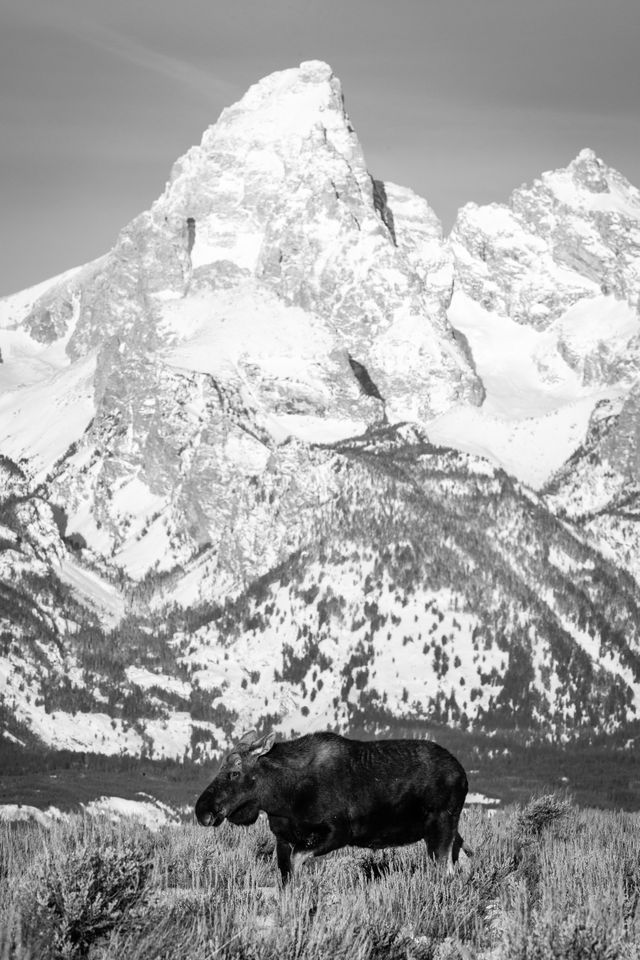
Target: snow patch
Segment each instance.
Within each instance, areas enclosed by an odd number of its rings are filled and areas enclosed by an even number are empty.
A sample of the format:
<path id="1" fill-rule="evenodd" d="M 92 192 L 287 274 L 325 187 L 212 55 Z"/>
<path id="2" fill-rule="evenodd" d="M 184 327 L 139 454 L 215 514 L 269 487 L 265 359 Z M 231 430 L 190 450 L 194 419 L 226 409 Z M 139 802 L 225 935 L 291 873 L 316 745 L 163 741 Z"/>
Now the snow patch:
<path id="1" fill-rule="evenodd" d="M 53 821 L 58 821 L 66 819 L 65 815 L 58 808 L 51 806 L 44 810 L 38 808 L 30 805 L 22 804 L 0 804 L 0 822 L 10 823 L 17 822 L 34 822 L 44 827 L 50 826 Z"/>
<path id="2" fill-rule="evenodd" d="M 94 571 L 89 570 L 75 561 L 70 554 L 64 555 L 56 568 L 59 578 L 71 587 L 80 600 L 88 604 L 95 609 L 104 625 L 108 628 L 114 628 L 124 616 L 126 607 L 125 598 L 117 588 Z"/>
<path id="3" fill-rule="evenodd" d="M 15 461 L 29 459 L 36 479 L 43 479 L 57 460 L 65 454 L 73 442 L 79 440 L 94 415 L 94 379 L 96 358 L 93 354 L 37 384 L 9 391 L 0 396 L 0 450 Z"/>
<path id="4" fill-rule="evenodd" d="M 125 672 L 128 681 L 142 689 L 147 690 L 155 687 L 162 689 L 181 697 L 188 699 L 191 691 L 191 685 L 177 678 L 168 675 L 155 673 L 145 668 L 137 666 L 128 666 Z"/>
<path id="5" fill-rule="evenodd" d="M 587 387 L 559 354 L 557 345 L 560 334 L 571 339 L 580 355 L 585 355 L 609 332 L 618 339 L 622 355 L 627 338 L 640 330 L 640 325 L 631 308 L 610 297 L 589 298 L 572 307 L 553 325 L 542 332 L 485 309 L 464 293 L 455 292 L 449 311 L 449 319 L 455 329 L 463 333 L 469 345 L 477 371 L 486 388 L 486 398 L 481 408 L 462 406 L 452 409 L 429 423 L 427 429 L 431 442 L 487 458 L 535 489 L 540 489 L 584 441 L 592 412 L 600 400 L 622 396 L 630 389 L 622 384 Z"/>
<path id="6" fill-rule="evenodd" d="M 97 816 L 106 817 L 114 823 L 124 820 L 135 820 L 142 823 L 149 829 L 155 832 L 168 824 L 175 824 L 179 822 L 178 815 L 166 805 L 161 803 L 153 798 L 142 800 L 135 800 L 112 796 L 104 796 L 82 806 L 86 815 L 93 817 Z"/>
<path id="7" fill-rule="evenodd" d="M 500 799 L 489 797 L 483 794 L 471 792 L 466 795 L 465 805 L 470 806 L 476 805 L 492 807 L 498 806 L 501 803 Z"/>

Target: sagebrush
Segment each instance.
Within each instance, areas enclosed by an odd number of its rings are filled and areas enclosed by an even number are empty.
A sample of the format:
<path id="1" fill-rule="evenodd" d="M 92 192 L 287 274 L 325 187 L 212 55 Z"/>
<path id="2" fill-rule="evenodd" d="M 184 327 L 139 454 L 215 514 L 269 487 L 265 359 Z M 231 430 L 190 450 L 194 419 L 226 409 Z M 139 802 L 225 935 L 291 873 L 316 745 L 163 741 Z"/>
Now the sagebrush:
<path id="1" fill-rule="evenodd" d="M 544 798 L 491 815 L 478 809 L 465 812 L 464 832 L 477 854 L 449 876 L 427 859 L 424 844 L 378 853 L 348 849 L 310 863 L 285 892 L 279 887 L 270 834 L 264 821 L 247 830 L 225 826 L 211 831 L 190 825 L 167 828 L 155 835 L 135 823 L 88 823 L 79 818 L 46 830 L 33 826 L 0 827 L 0 960 L 95 958 L 99 960 L 295 960 L 389 960 L 640 960 L 640 815 L 576 809 L 563 798 Z"/>

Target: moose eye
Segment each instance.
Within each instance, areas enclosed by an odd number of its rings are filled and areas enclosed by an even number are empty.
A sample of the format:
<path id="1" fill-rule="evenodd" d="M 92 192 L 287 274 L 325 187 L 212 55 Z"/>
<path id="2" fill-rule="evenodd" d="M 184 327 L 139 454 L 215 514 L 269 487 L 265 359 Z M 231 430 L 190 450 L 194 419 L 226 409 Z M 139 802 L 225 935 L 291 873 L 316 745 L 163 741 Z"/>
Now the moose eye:
<path id="1" fill-rule="evenodd" d="M 228 779 L 232 780 L 240 777 L 240 771 L 238 770 L 231 770 L 228 774 Z"/>

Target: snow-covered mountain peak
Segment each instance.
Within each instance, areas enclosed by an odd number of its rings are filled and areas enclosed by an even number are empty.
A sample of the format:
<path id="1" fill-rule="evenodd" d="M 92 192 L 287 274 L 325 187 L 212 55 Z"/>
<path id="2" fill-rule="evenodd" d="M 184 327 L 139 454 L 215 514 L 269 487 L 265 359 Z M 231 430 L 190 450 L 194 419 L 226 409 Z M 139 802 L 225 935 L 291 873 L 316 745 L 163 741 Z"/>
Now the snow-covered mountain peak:
<path id="1" fill-rule="evenodd" d="M 204 150 L 217 150 L 221 131 L 233 130 L 235 136 L 253 146 L 266 142 L 273 144 L 305 139 L 316 135 L 318 129 L 323 129 L 339 150 L 348 154 L 352 146 L 357 143 L 346 114 L 340 80 L 334 76 L 330 66 L 320 61 L 307 61 L 297 67 L 273 73 L 252 86 L 238 102 L 223 111 L 217 123 L 205 132 L 201 145 Z"/>
<path id="2" fill-rule="evenodd" d="M 553 203 L 583 218 L 594 217 L 598 220 L 606 222 L 612 219 L 620 218 L 631 223 L 640 220 L 640 191 L 630 183 L 622 174 L 610 167 L 590 149 L 586 148 L 564 168 L 543 173 L 533 184 L 531 188 L 524 187 L 514 193 L 512 201 L 517 206 L 522 192 L 525 211 L 528 197 L 532 191 L 542 194 L 548 191 L 551 195 Z M 599 226 L 601 233 L 606 233 L 602 222 Z"/>
<path id="3" fill-rule="evenodd" d="M 440 225 L 427 203 L 409 190 L 375 180 L 367 170 L 360 144 L 345 111 L 340 83 L 325 63 L 313 61 L 273 74 L 253 86 L 174 166 L 168 184 L 158 200 L 123 229 L 113 250 L 70 284 L 58 283 L 32 305 L 21 325 L 29 334 L 64 344 L 74 367 L 97 356 L 92 403 L 84 403 L 81 430 L 39 450 L 55 451 L 57 463 L 39 455 L 38 476 L 52 472 L 52 489 L 68 511 L 70 524 L 99 555 L 109 554 L 135 577 L 159 561 L 164 570 L 208 543 L 214 547 L 219 587 L 230 572 L 263 570 L 289 550 L 297 535 L 285 509 L 276 532 L 268 518 L 272 484 L 289 485 L 292 467 L 304 474 L 307 442 L 329 443 L 356 435 L 385 419 L 425 422 L 457 403 L 480 403 L 482 387 L 445 316 L 452 285 L 451 258 L 442 240 Z M 18 424 L 29 419 L 30 401 L 20 390 L 9 398 L 4 439 L 9 456 L 28 456 Z M 257 530 L 231 562 L 220 546 L 242 517 Z M 308 501 L 307 480 L 292 492 L 291 511 Z"/>
<path id="4" fill-rule="evenodd" d="M 439 439 L 466 449 L 491 451 L 493 458 L 522 479 L 537 486 L 573 452 L 584 436 L 591 410 L 600 400 L 624 395 L 640 377 L 640 192 L 587 148 L 564 168 L 545 172 L 531 184 L 516 189 L 506 204 L 466 204 L 460 211 L 448 242 L 454 259 L 455 293 L 448 315 L 456 330 L 465 337 L 488 396 L 482 411 L 440 418 L 436 427 Z"/>
<path id="5" fill-rule="evenodd" d="M 611 192 L 607 176 L 607 169 L 603 161 L 598 158 L 593 150 L 589 148 L 584 148 L 567 168 L 571 173 L 572 178 L 576 184 L 592 193 L 598 193 Z"/>
<path id="6" fill-rule="evenodd" d="M 640 291 L 640 192 L 619 173 L 606 165 L 589 149 L 584 149 L 567 167 L 544 173 L 529 186 L 525 185 L 514 191 L 507 204 L 467 205 L 461 209 L 451 235 L 451 248 L 456 261 L 458 286 L 485 308 L 540 329 L 546 327 L 581 299 L 594 297 L 603 292 L 625 301 L 637 310 Z"/>

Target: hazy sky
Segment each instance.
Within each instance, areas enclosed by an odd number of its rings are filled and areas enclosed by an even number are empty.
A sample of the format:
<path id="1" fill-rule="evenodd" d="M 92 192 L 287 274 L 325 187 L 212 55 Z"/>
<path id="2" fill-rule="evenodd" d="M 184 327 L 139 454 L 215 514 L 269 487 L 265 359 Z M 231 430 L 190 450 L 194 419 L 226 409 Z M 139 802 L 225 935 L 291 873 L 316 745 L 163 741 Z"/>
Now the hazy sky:
<path id="1" fill-rule="evenodd" d="M 342 81 L 347 106 L 373 175 L 412 187 L 427 198 L 448 229 L 460 204 L 505 199 L 513 188 L 548 169 L 565 165 L 586 145 L 640 186 L 640 0 L 0 0 L 0 180 L 1 202 L 0 295 L 14 291 L 100 255 L 111 247 L 120 228 L 155 199 L 163 188 L 173 161 L 201 137 L 203 130 L 253 82 L 268 73 L 314 58 L 328 61 Z"/>

